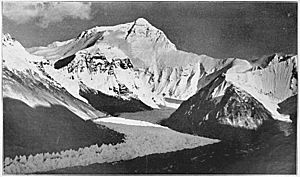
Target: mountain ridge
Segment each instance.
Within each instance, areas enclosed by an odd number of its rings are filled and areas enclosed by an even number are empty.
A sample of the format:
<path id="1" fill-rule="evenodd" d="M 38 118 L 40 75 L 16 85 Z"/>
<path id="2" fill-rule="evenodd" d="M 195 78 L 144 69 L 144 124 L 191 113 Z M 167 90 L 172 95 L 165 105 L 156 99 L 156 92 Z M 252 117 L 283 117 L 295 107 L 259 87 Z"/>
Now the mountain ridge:
<path id="1" fill-rule="evenodd" d="M 272 113 L 277 119 L 281 119 L 282 117 L 273 106 L 284 100 L 269 101 L 269 96 L 265 94 L 262 95 L 264 99 L 259 98 L 260 92 L 241 86 L 241 81 L 236 82 L 234 78 L 241 77 L 247 73 L 252 73 L 264 70 L 283 62 L 290 61 L 289 58 L 297 58 L 297 56 L 289 55 L 283 56 L 276 54 L 269 57 L 250 62 L 245 60 L 233 58 L 223 59 L 216 59 L 203 55 L 199 55 L 178 50 L 174 44 L 168 40 L 167 36 L 160 30 L 151 25 L 147 20 L 140 18 L 132 22 L 113 26 L 95 27 L 80 33 L 76 38 L 63 42 L 55 42 L 40 50 L 30 51 L 34 54 L 39 56 L 50 63 L 50 65 L 45 66 L 45 70 L 63 85 L 64 85 L 71 94 L 80 99 L 85 100 L 79 94 L 79 81 L 91 88 L 108 95 L 121 96 L 120 91 L 114 92 L 123 86 L 129 93 L 133 93 L 132 97 L 137 98 L 147 105 L 153 108 L 159 108 L 159 105 L 167 105 L 164 101 L 163 97 L 185 100 L 192 96 L 199 90 L 207 85 L 215 76 L 217 71 L 232 62 L 232 66 L 225 72 L 226 80 L 245 90 L 253 95 L 263 103 Z M 132 67 L 122 69 L 119 65 L 113 64 L 119 60 L 121 65 L 123 60 L 128 60 Z M 292 86 L 295 91 L 297 87 L 297 78 L 293 73 Z M 296 59 L 292 59 L 295 64 L 290 66 L 294 71 L 297 66 Z M 93 77 L 102 80 L 99 84 L 95 84 Z M 73 67 L 82 67 L 75 72 L 69 69 Z M 111 82 L 111 86 L 106 86 L 107 81 Z M 249 86 L 254 81 L 246 81 Z M 136 63 L 136 61 L 144 63 L 141 65 Z M 172 62 L 176 66 L 167 65 Z M 74 66 L 74 61 L 81 61 L 76 64 Z M 100 69 L 104 67 L 104 74 Z M 288 84 L 291 82 L 283 79 Z M 97 71 L 94 74 L 91 70 Z M 290 73 L 290 69 L 285 72 Z M 111 78 L 109 73 L 113 73 Z M 60 79 L 62 75 L 65 79 Z M 126 99 L 132 96 L 128 95 Z M 274 77 L 271 73 L 270 77 Z"/>

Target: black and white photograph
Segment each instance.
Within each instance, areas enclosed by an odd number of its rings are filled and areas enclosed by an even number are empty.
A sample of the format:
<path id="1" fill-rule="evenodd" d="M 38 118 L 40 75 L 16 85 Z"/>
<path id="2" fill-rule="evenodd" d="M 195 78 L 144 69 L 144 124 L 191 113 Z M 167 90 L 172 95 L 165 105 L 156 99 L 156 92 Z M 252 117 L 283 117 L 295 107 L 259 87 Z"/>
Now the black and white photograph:
<path id="1" fill-rule="evenodd" d="M 297 123 L 298 81 L 298 1 L 81 1 L 2 1 L 2 45 L 1 49 L 2 63 L 2 96 L 1 175 L 99 175 L 219 175 L 298 175 Z"/>

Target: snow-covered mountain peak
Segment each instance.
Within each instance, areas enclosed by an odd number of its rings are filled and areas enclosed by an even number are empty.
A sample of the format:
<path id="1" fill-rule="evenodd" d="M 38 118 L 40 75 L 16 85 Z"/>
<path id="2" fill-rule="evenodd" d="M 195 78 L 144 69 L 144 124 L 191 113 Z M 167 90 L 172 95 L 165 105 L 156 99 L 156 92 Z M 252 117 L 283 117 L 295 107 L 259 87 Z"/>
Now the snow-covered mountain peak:
<path id="1" fill-rule="evenodd" d="M 289 87 L 292 87 L 289 92 L 294 93 L 297 87 L 297 80 L 293 75 L 291 80 L 290 75 L 295 70 L 293 66 L 290 62 L 295 63 L 294 59 L 289 61 L 290 55 L 283 56 L 278 54 L 265 58 L 261 58 L 251 62 L 239 59 L 216 59 L 208 56 L 195 54 L 177 50 L 175 46 L 167 37 L 164 32 L 151 25 L 145 18 L 140 18 L 132 22 L 111 26 L 94 27 L 81 33 L 76 38 L 63 42 L 55 42 L 52 46 L 37 48 L 31 51 L 33 54 L 43 56 L 49 60 L 53 60 L 55 68 L 51 68 L 55 74 L 59 70 L 66 70 L 69 63 L 78 64 L 79 71 L 84 68 L 85 72 L 79 73 L 80 79 L 86 86 L 104 93 L 110 95 L 114 88 L 120 88 L 119 84 L 124 85 L 133 92 L 138 91 L 145 92 L 150 90 L 157 95 L 180 99 L 186 99 L 193 95 L 215 77 L 215 72 L 221 69 L 229 63 L 233 63 L 226 73 L 226 80 L 233 83 L 236 86 L 245 80 L 241 80 L 242 76 L 248 79 L 247 75 L 257 75 L 258 80 L 272 80 L 273 77 L 280 77 L 264 70 L 266 68 L 276 68 L 278 65 L 286 78 L 281 81 L 286 82 Z M 282 101 L 286 96 L 273 89 L 261 88 L 271 84 L 260 84 L 254 89 L 255 93 L 263 89 L 264 95 L 270 95 L 269 92 L 276 96 L 277 101 Z M 113 60 L 122 61 L 122 59 L 128 59 L 132 64 L 134 68 L 129 70 L 124 70 L 114 66 Z M 61 84 L 69 81 L 75 84 L 75 81 L 69 78 L 77 77 L 78 72 L 70 74 L 66 71 L 62 71 L 66 77 Z M 110 67 L 114 67 L 113 71 L 121 74 L 113 75 L 109 75 L 105 72 L 100 72 L 101 67 L 105 68 L 108 72 Z M 78 88 L 73 86 L 67 91 L 78 95 Z M 261 77 L 259 72 L 267 72 L 267 76 Z M 247 84 L 254 86 L 253 81 L 247 81 Z M 96 70 L 98 72 L 90 72 L 91 66 Z M 286 62 L 290 67 L 280 66 Z M 97 57 L 105 57 L 105 61 L 101 59 L 97 59 Z M 58 80 L 63 74 L 58 74 Z M 144 95 L 139 92 L 134 95 Z M 289 68 L 286 72 L 284 68 Z M 108 81 L 111 86 L 107 86 Z M 139 86 L 144 88 L 134 88 Z M 261 70 L 254 73 L 257 70 Z"/>
<path id="2" fill-rule="evenodd" d="M 135 42 L 138 40 L 142 40 L 143 42 L 146 38 L 147 43 L 149 41 L 151 42 L 153 46 L 152 47 L 154 48 L 158 46 L 164 49 L 165 50 L 176 50 L 176 46 L 169 40 L 164 32 L 150 24 L 146 19 L 142 18 L 138 18 L 133 24 L 131 28 L 128 31 L 128 33 L 126 37 L 124 38 L 130 42 Z"/>
<path id="3" fill-rule="evenodd" d="M 135 22 L 136 24 L 137 25 L 141 25 L 148 26 L 152 25 L 144 18 L 138 18 L 138 20 L 137 18 Z"/>
<path id="4" fill-rule="evenodd" d="M 3 65 L 8 68 L 11 69 L 22 71 L 27 70 L 29 69 L 33 71 L 37 71 L 37 67 L 32 63 L 37 62 L 46 62 L 48 61 L 44 60 L 42 56 L 38 56 L 30 55 L 20 43 L 9 35 L 10 34 L 6 34 L 2 36 L 2 57 Z"/>

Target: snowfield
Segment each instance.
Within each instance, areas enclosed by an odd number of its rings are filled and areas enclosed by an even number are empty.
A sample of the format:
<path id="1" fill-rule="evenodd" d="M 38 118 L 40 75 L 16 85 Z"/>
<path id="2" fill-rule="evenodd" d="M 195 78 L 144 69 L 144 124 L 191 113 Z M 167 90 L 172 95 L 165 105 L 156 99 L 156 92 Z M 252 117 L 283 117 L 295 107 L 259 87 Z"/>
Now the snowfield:
<path id="1" fill-rule="evenodd" d="M 97 123 L 103 124 L 104 121 L 104 123 L 108 123 L 121 124 L 126 125 L 141 126 L 156 127 L 169 129 L 168 127 L 160 126 L 162 125 L 154 124 L 149 122 L 137 120 L 133 120 L 119 117 L 110 117 L 106 118 L 103 118 L 93 121 Z"/>
<path id="2" fill-rule="evenodd" d="M 167 107 L 176 109 L 179 108 L 180 104 L 174 103 L 169 102 L 165 101 L 165 106 Z"/>
<path id="3" fill-rule="evenodd" d="M 75 99 L 64 90 L 63 86 L 70 84 L 72 88 L 76 88 L 76 84 L 63 80 L 67 83 L 64 85 L 59 84 L 55 79 L 49 77 L 49 73 L 47 73 L 41 69 L 41 63 L 48 63 L 42 57 L 31 55 L 25 49 L 18 41 L 13 40 L 9 34 L 4 35 L 2 40 L 3 52 L 3 77 L 3 96 L 20 100 L 32 107 L 43 106 L 49 107 L 53 104 L 62 105 L 66 107 L 77 115 L 84 119 L 88 119 L 92 117 L 96 117 L 103 116 L 104 114 L 85 103 L 80 103 L 82 101 L 87 102 L 83 97 L 76 97 L 82 100 L 80 101 Z M 59 73 L 55 73 L 53 69 L 51 74 L 55 75 L 58 78 L 62 76 L 57 76 Z M 75 93 L 74 89 L 71 93 Z M 46 68 L 49 65 L 45 64 Z"/>
<path id="4" fill-rule="evenodd" d="M 124 160 L 128 160 L 147 155 L 158 153 L 163 153 L 185 149 L 188 149 L 215 143 L 219 142 L 219 140 L 211 139 L 177 132 L 168 128 L 159 125 L 141 121 L 130 120 L 122 118 L 112 117 L 95 120 L 95 123 L 101 124 L 121 133 L 124 133 L 126 137 L 125 142 L 114 146 L 110 144 L 108 145 L 103 144 L 102 146 L 94 145 L 76 150 L 68 150 L 50 154 L 51 153 L 44 153 L 27 156 L 17 156 L 13 159 L 5 158 L 4 163 L 4 174 L 19 174 L 40 172 L 44 172 L 56 169 L 77 166 L 86 166 L 95 163 L 107 163 Z"/>

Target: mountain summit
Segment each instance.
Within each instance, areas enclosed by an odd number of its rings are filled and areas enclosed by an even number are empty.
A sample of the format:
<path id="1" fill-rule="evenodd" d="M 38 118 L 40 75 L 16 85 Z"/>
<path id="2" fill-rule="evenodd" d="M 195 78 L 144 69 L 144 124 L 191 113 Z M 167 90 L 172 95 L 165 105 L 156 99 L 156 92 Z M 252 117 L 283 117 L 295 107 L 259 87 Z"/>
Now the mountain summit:
<path id="1" fill-rule="evenodd" d="M 65 41 L 52 43 L 45 47 L 39 47 L 28 49 L 31 54 L 39 56 L 50 63 L 42 68 L 52 77 L 64 87 L 75 97 L 82 100 L 86 100 L 83 96 L 84 91 L 91 90 L 99 95 L 105 95 L 122 102 L 128 100 L 141 100 L 141 107 L 147 108 L 157 108 L 166 104 L 163 97 L 175 98 L 177 99 L 186 100 L 203 88 L 208 84 L 216 77 L 216 73 L 231 62 L 231 66 L 226 73 L 226 81 L 251 94 L 254 98 L 258 100 L 278 119 L 288 119 L 278 113 L 276 105 L 288 97 L 294 95 L 297 87 L 296 76 L 295 77 L 296 56 L 286 56 L 281 59 L 277 55 L 253 62 L 249 62 L 245 60 L 232 58 L 224 59 L 215 59 L 205 55 L 198 55 L 178 50 L 162 31 L 156 28 L 143 18 L 139 18 L 133 22 L 112 26 L 95 27 L 91 29 L 83 31 L 75 38 Z M 275 76 L 275 81 L 271 83 L 277 90 L 266 88 L 263 79 L 272 80 Z M 255 80 L 260 80 L 264 83 L 261 85 L 252 84 L 252 80 L 247 80 L 248 76 L 259 77 Z M 287 86 L 286 88 L 277 87 L 279 82 Z M 271 74 L 274 69 L 280 74 Z M 280 99 L 274 99 L 274 94 L 280 97 Z M 293 87 L 291 93 L 288 87 Z M 286 94 L 280 95 L 281 90 Z M 289 67 L 284 67 L 284 62 Z M 85 89 L 80 91 L 80 87 Z M 259 73 L 263 74 L 262 78 Z"/>

